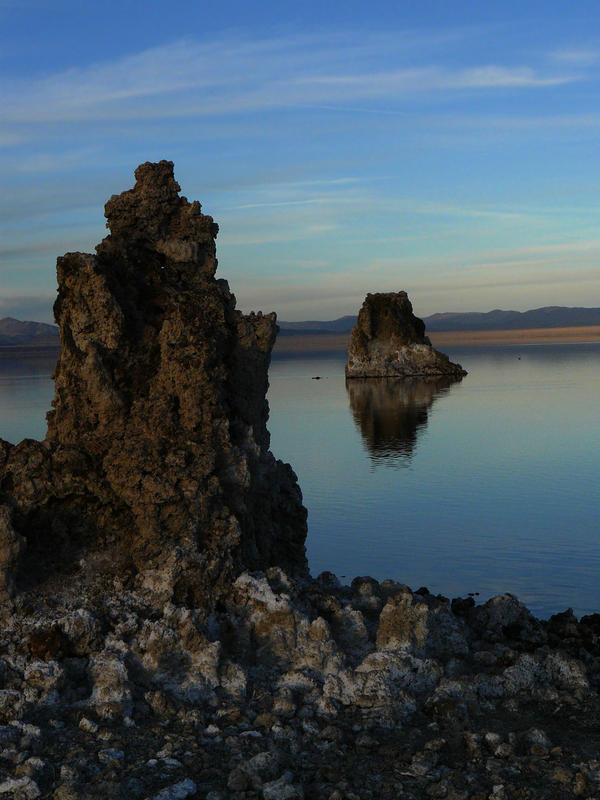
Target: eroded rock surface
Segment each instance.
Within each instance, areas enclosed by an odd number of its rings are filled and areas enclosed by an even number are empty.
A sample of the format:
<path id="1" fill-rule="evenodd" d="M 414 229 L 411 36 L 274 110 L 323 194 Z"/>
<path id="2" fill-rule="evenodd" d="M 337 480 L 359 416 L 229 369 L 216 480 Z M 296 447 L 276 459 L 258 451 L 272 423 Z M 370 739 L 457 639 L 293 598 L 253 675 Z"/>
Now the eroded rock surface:
<path id="1" fill-rule="evenodd" d="M 96 571 L 135 578 L 159 594 L 210 606 L 243 569 L 279 564 L 292 573 L 305 572 L 306 514 L 293 470 L 271 455 L 267 427 L 267 370 L 277 329 L 274 313 L 241 315 L 225 280 L 215 280 L 217 226 L 198 204 L 180 197 L 171 162 L 146 163 L 137 168 L 135 188 L 112 197 L 104 208 L 110 233 L 97 248 L 97 255 L 70 253 L 58 259 L 58 298 L 54 308 L 63 346 L 55 372 L 56 391 L 45 442 L 26 440 L 15 446 L 0 444 L 0 501 L 12 508 L 13 535 L 2 516 L 0 534 L 3 570 L 17 561 L 19 535 L 28 542 L 22 579 L 43 579 L 54 570 L 76 569 L 77 559 L 97 552 Z"/>
<path id="2" fill-rule="evenodd" d="M 346 374 L 347 378 L 394 377 L 434 377 L 445 376 L 459 379 L 466 374 L 460 365 L 450 362 L 447 356 L 434 349 L 425 333 L 425 323 L 414 315 L 411 303 L 405 291 L 395 293 L 376 293 L 367 295 L 350 336 Z"/>

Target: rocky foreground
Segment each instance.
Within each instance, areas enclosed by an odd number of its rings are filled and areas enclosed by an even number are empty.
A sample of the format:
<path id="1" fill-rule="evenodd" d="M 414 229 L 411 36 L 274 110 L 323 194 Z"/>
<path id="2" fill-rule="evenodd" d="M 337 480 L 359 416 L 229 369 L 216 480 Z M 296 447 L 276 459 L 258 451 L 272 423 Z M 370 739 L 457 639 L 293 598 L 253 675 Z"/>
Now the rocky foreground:
<path id="1" fill-rule="evenodd" d="M 270 453 L 266 398 L 268 361 L 277 329 L 274 315 L 240 314 L 226 282 L 215 278 L 217 224 L 179 194 L 170 161 L 139 166 L 134 188 L 110 199 L 105 208 L 111 233 L 92 254 L 71 253 L 58 260 L 59 292 L 55 312 L 61 335 L 61 355 L 55 374 L 56 394 L 45 441 L 0 442 L 0 798 L 71 800 L 110 798 L 157 800 L 428 798 L 498 800 L 600 796 L 600 614 L 577 621 L 570 611 L 540 623 L 510 594 L 476 606 L 472 598 L 448 600 L 398 583 L 362 577 L 343 587 L 331 573 L 311 579 L 305 557 L 306 514 L 293 470 Z M 399 418 L 399 436 L 405 439 L 416 423 Z M 365 396 L 356 387 L 357 422 Z"/>
<path id="2" fill-rule="evenodd" d="M 577 621 L 569 611 L 540 623 L 512 595 L 499 596 L 477 607 L 471 599 L 450 601 L 388 581 L 358 578 L 344 588 L 329 574 L 296 583 L 278 567 L 265 573 L 241 573 L 223 607 L 209 614 L 159 598 L 154 591 L 127 591 L 118 578 L 112 586 L 48 587 L 44 595 L 24 593 L 2 607 L 0 797 L 184 799 L 264 798 L 268 800 L 363 798 L 593 798 L 600 794 L 598 727 L 600 720 L 600 614 Z"/>

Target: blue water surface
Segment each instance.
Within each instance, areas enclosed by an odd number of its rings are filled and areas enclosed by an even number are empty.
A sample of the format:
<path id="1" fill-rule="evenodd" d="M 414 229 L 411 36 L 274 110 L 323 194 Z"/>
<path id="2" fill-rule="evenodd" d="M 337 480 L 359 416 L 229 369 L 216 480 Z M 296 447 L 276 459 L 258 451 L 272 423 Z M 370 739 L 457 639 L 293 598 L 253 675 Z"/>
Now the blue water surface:
<path id="1" fill-rule="evenodd" d="M 308 557 L 313 575 L 328 569 L 349 580 L 358 575 L 397 579 L 415 589 L 422 586 L 451 597 L 479 591 L 479 600 L 507 590 L 520 597 L 536 614 L 546 616 L 572 606 L 578 615 L 600 610 L 600 493 L 598 486 L 600 442 L 600 344 L 449 347 L 449 354 L 470 372 L 463 381 L 449 386 L 376 382 L 371 385 L 345 385 L 343 353 L 273 359 L 270 372 L 271 447 L 276 456 L 291 463 L 298 475 L 309 514 Z M 52 359 L 0 358 L 0 437 L 12 441 L 45 436 L 45 415 L 53 395 Z"/>
<path id="2" fill-rule="evenodd" d="M 470 372 L 462 382 L 435 390 L 430 398 L 417 393 L 411 424 L 396 420 L 396 445 L 388 390 L 383 401 L 373 397 L 358 410 L 352 408 L 352 388 L 344 380 L 344 354 L 331 354 L 326 358 L 275 358 L 270 372 L 271 446 L 277 456 L 292 463 L 298 475 L 309 514 L 308 559 L 314 574 L 326 569 L 343 576 L 370 575 L 379 579 L 388 577 L 452 597 L 478 591 L 480 600 L 505 590 L 518 595 L 535 613 L 546 616 L 572 606 L 578 615 L 600 610 L 600 494 L 598 483 L 600 444 L 600 344 L 454 347 L 449 354 Z M 398 394 L 397 407 L 404 408 L 408 402 L 400 387 L 389 390 Z"/>

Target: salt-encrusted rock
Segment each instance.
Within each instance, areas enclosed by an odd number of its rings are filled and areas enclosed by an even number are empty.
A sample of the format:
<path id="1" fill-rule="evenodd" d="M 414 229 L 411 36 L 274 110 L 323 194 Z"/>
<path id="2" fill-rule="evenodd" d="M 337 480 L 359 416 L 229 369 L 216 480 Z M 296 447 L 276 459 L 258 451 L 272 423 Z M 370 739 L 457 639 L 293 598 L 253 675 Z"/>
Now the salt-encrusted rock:
<path id="1" fill-rule="evenodd" d="M 55 661 L 33 661 L 25 668 L 24 677 L 26 685 L 24 696 L 26 702 L 40 706 L 47 706 L 56 705 L 59 701 L 59 693 L 64 681 L 64 671 L 60 664 Z"/>
<path id="2" fill-rule="evenodd" d="M 521 692 L 538 692 L 549 687 L 585 693 L 589 688 L 589 681 L 582 663 L 558 651 L 553 651 L 547 654 L 540 655 L 534 654 L 523 654 L 517 659 L 516 663 L 505 670 L 501 677 L 501 682 L 505 692 L 513 696 Z"/>
<path id="3" fill-rule="evenodd" d="M 16 779 L 8 778 L 0 784 L 0 796 L 15 798 L 22 800 L 33 800 L 41 796 L 41 791 L 36 781 L 29 777 L 23 777 Z"/>
<path id="4" fill-rule="evenodd" d="M 130 646 L 147 675 L 152 677 L 153 683 L 181 702 L 196 703 L 213 698 L 218 687 L 241 700 L 245 692 L 246 676 L 242 668 L 222 658 L 222 644 L 218 641 L 209 641 L 197 626 L 197 622 L 189 609 L 170 607 L 165 608 L 162 620 L 146 620 L 140 630 L 132 639 Z"/>
<path id="5" fill-rule="evenodd" d="M 10 593 L 22 535 L 29 544 L 21 578 L 39 582 L 82 561 L 84 573 L 119 575 L 128 582 L 134 577 L 160 602 L 170 599 L 211 607 L 244 568 L 263 568 L 277 564 L 293 574 L 305 573 L 306 514 L 294 472 L 269 452 L 267 371 L 276 331 L 275 314 L 241 314 L 225 280 L 215 280 L 217 224 L 201 212 L 201 205 L 180 196 L 171 161 L 138 166 L 134 188 L 110 199 L 104 208 L 110 233 L 97 248 L 97 254 L 67 253 L 57 264 L 59 289 L 54 311 L 61 335 L 61 354 L 54 374 L 56 390 L 45 442 L 26 440 L 15 447 L 0 441 L 0 500 L 16 506 L 11 520 L 7 510 L 0 515 L 0 589 Z"/>
<path id="6" fill-rule="evenodd" d="M 264 784 L 262 791 L 264 800 L 304 800 L 304 793 L 301 787 L 292 783 L 293 776 L 290 774 L 285 774 L 280 779 Z"/>
<path id="7" fill-rule="evenodd" d="M 120 658 L 109 652 L 103 652 L 91 660 L 90 670 L 93 688 L 89 702 L 99 717 L 109 720 L 122 718 L 131 714 L 132 700 L 128 673 L 125 665 Z"/>
<path id="8" fill-rule="evenodd" d="M 22 715 L 23 705 L 23 693 L 16 689 L 0 689 L 0 722 L 4 722 L 13 721 Z"/>
<path id="9" fill-rule="evenodd" d="M 78 609 L 65 616 L 60 622 L 61 628 L 70 643 L 71 648 L 76 655 L 80 656 L 89 654 L 94 651 L 99 649 L 102 640 L 100 626 L 98 620 L 86 609 Z"/>
<path id="10" fill-rule="evenodd" d="M 235 582 L 228 609 L 238 649 L 253 652 L 258 663 L 286 668 L 315 670 L 322 673 L 339 669 L 341 659 L 327 622 L 321 616 L 311 620 L 309 614 L 303 609 L 294 604 L 292 597 L 287 593 L 275 591 L 265 576 L 259 574 L 251 575 L 245 572 Z"/>
<path id="11" fill-rule="evenodd" d="M 280 771 L 280 758 L 277 753 L 266 751 L 261 751 L 251 758 L 248 762 L 248 769 L 252 772 L 260 776 L 264 780 L 274 780 Z"/>
<path id="12" fill-rule="evenodd" d="M 405 589 L 390 597 L 380 614 L 377 632 L 377 645 L 379 649 L 398 648 L 421 656 L 434 654 L 436 658 L 445 659 L 452 656 L 465 655 L 468 651 L 465 626 L 451 611 L 449 603 L 441 601 L 431 595 L 419 596 Z"/>
<path id="13" fill-rule="evenodd" d="M 242 792 L 271 797 L 370 797 L 409 791 L 413 797 L 495 796 L 493 786 L 505 785 L 507 797 L 525 786 L 532 796 L 554 800 L 559 776 L 573 796 L 592 797 L 598 771 L 593 737 L 600 707 L 599 642 L 590 640 L 588 626 L 568 620 L 569 634 L 562 651 L 520 633 L 537 627 L 516 599 L 506 595 L 457 615 L 447 600 L 396 583 L 363 576 L 344 587 L 330 574 L 319 581 L 295 580 L 276 568 L 240 575 L 222 605 L 209 618 L 199 610 L 168 602 L 162 609 L 147 604 L 143 590 L 116 590 L 88 615 L 81 604 L 86 599 L 64 587 L 59 594 L 24 592 L 0 608 L 0 696 L 5 697 L 0 728 L 3 780 L 33 779 L 44 796 L 69 799 L 87 796 L 161 798 L 198 795 L 221 800 Z M 33 657 L 28 642 L 39 627 L 64 630 L 71 646 L 48 661 Z M 44 769 L 28 761 L 43 753 Z M 537 623 L 542 633 L 550 623 Z"/>
<path id="14" fill-rule="evenodd" d="M 459 379 L 466 374 L 460 365 L 450 362 L 446 355 L 435 350 L 425 332 L 425 323 L 413 314 L 413 309 L 405 291 L 394 293 L 367 294 L 350 337 L 346 374 L 348 378 L 397 377 L 433 377 L 446 376 Z"/>
<path id="15" fill-rule="evenodd" d="M 190 779 L 185 779 L 162 790 L 152 797 L 146 800 L 183 800 L 196 794 L 197 788 L 196 783 Z"/>

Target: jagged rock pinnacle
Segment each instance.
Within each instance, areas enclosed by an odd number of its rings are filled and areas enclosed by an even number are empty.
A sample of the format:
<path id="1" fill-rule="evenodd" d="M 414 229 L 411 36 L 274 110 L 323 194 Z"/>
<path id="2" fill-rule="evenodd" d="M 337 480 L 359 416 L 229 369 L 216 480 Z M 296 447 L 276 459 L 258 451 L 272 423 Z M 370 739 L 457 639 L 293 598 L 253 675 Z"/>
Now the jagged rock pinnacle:
<path id="1" fill-rule="evenodd" d="M 134 188 L 112 197 L 104 208 L 110 233 L 97 247 L 97 254 L 68 253 L 57 261 L 59 291 L 54 310 L 63 348 L 55 370 L 55 394 L 45 442 L 2 443 L 0 451 L 0 502 L 11 508 L 14 531 L 6 558 L 13 564 L 20 535 L 28 544 L 17 582 L 41 578 L 55 570 L 73 569 L 80 556 L 94 553 L 109 569 L 181 600 L 209 606 L 244 568 L 263 569 L 275 564 L 298 574 L 307 570 L 304 549 L 306 515 L 294 472 L 269 452 L 267 372 L 277 328 L 274 314 L 241 315 L 225 280 L 215 280 L 217 224 L 199 206 L 180 196 L 171 161 L 138 166 Z"/>

